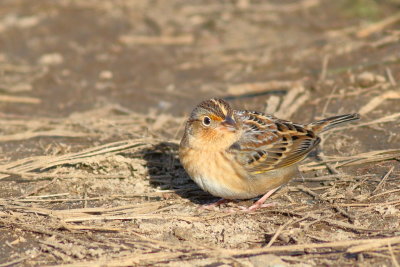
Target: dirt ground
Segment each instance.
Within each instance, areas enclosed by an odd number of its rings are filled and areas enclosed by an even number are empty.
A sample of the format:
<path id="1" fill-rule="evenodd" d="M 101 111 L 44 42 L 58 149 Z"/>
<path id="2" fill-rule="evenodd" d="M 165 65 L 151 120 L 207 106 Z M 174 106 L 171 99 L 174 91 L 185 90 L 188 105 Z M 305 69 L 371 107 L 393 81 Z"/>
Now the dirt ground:
<path id="1" fill-rule="evenodd" d="M 312 0 L 284 1 L 238 0 L 234 1 L 136 0 L 0 0 L 0 266 L 293 266 L 400 266 L 400 87 L 400 2 L 396 0 Z M 199 209 L 200 205 L 217 200 L 196 186 L 188 177 L 179 162 L 177 151 L 185 120 L 195 104 L 210 97 L 225 97 L 236 109 L 249 109 L 273 113 L 278 117 L 304 123 L 338 114 L 359 112 L 362 117 L 360 121 L 324 135 L 319 149 L 300 165 L 301 174 L 271 197 L 274 206 L 251 213 L 242 212 L 239 206 L 250 206 L 255 200 L 233 202 L 212 210 Z"/>

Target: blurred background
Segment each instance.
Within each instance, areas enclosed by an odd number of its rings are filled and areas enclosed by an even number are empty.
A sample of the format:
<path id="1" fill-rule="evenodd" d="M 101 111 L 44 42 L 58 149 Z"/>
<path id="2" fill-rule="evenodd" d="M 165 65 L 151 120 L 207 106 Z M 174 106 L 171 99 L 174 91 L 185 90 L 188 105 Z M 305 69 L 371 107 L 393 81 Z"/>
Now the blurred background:
<path id="1" fill-rule="evenodd" d="M 385 77 L 387 68 L 391 70 L 394 79 L 399 80 L 399 0 L 349 0 L 330 1 L 318 0 L 286 1 L 260 1 L 248 0 L 226 1 L 130 1 L 124 0 L 84 1 L 62 0 L 56 1 L 2 0 L 0 8 L 0 82 L 2 95 L 15 97 L 1 100 L 1 112 L 22 115 L 59 117 L 101 106 L 107 103 L 118 104 L 130 110 L 148 113 L 150 109 L 157 113 L 166 112 L 181 116 L 185 114 L 199 101 L 214 96 L 228 96 L 233 94 L 229 89 L 241 83 L 263 83 L 272 81 L 307 82 L 306 90 L 315 90 L 318 95 L 329 94 L 335 85 L 339 90 L 354 84 L 354 76 L 366 70 Z M 268 95 L 246 99 L 240 106 L 262 109 Z M 253 88 L 246 88 L 238 93 L 252 93 Z M 278 85 L 275 93 L 285 93 Z M 20 101 L 16 97 L 31 97 Z M 369 28 L 375 21 L 377 28 Z M 378 23 L 390 19 L 383 25 Z"/>
<path id="2" fill-rule="evenodd" d="M 399 30 L 400 4 L 399 0 L 350 0 L 328 1 L 321 0 L 273 1 L 240 0 L 232 1 L 149 1 L 107 0 L 101 1 L 55 0 L 1 0 L 0 12 L 0 116 L 6 119 L 22 118 L 22 122 L 3 121 L 5 125 L 0 131 L 5 136 L 22 132 L 41 132 L 32 136 L 52 136 L 67 137 L 73 143 L 79 132 L 99 135 L 104 139 L 121 139 L 134 136 L 135 128 L 129 127 L 133 122 L 117 123 L 111 119 L 103 129 L 86 120 L 105 119 L 116 107 L 120 112 L 144 114 L 148 122 L 158 121 L 152 132 L 156 135 L 176 139 L 180 137 L 182 127 L 168 129 L 167 122 L 172 121 L 182 124 L 185 117 L 199 101 L 212 97 L 225 97 L 236 107 L 269 112 L 283 118 L 306 122 L 328 115 L 359 111 L 381 89 L 395 86 L 400 78 L 399 60 L 400 56 Z M 56 127 L 40 118 L 72 118 L 72 125 L 67 126 L 65 121 Z M 1 143 L 0 149 L 14 152 L 17 145 Z M 385 97 L 385 103 L 398 103 L 398 97 Z M 390 112 L 400 111 L 400 105 L 389 105 Z M 21 140 L 21 137 L 3 137 L 3 141 Z M 82 138 L 77 145 L 87 142 L 92 143 L 92 138 Z M 37 142 L 33 142 L 30 152 L 36 153 Z M 60 129 L 69 131 L 69 135 L 60 133 Z M 44 148 L 49 144 L 48 140 L 42 140 Z M 36 124 L 31 120 L 42 120 Z"/>

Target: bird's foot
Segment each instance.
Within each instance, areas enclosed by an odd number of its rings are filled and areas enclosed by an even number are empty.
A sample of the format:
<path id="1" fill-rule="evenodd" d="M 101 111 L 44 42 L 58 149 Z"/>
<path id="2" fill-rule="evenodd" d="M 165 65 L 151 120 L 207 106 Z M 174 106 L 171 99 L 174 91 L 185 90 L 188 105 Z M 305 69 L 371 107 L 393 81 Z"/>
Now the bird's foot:
<path id="1" fill-rule="evenodd" d="M 252 212 L 261 208 L 265 208 L 273 206 L 277 204 L 278 203 L 273 203 L 275 202 L 264 204 L 264 203 L 273 193 L 277 191 L 280 187 L 278 187 L 269 191 L 262 197 L 258 200 L 251 206 L 248 208 L 241 209 L 247 212 Z"/>
<path id="2" fill-rule="evenodd" d="M 199 207 L 199 209 L 204 210 L 204 209 L 206 210 L 210 210 L 223 204 L 231 201 L 232 200 L 225 199 L 221 199 L 215 202 L 210 204 L 206 204 Z"/>
<path id="3" fill-rule="evenodd" d="M 268 208 L 277 205 L 277 203 L 276 202 L 266 203 L 259 203 L 257 200 L 257 202 L 252 205 L 253 206 L 247 207 L 240 207 L 242 211 L 247 212 L 253 212 L 261 208 Z"/>

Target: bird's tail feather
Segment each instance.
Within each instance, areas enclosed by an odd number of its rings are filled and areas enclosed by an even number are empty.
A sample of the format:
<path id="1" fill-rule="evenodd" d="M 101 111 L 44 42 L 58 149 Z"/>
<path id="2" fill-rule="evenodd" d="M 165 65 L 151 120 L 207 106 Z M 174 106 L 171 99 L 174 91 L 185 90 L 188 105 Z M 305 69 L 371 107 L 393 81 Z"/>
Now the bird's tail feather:
<path id="1" fill-rule="evenodd" d="M 348 122 L 353 121 L 360 119 L 360 115 L 358 113 L 354 113 L 352 114 L 348 114 L 335 116 L 327 118 L 314 122 L 311 123 L 307 125 L 310 129 L 318 133 L 319 132 L 324 132 L 328 130 L 339 126 L 343 124 Z"/>

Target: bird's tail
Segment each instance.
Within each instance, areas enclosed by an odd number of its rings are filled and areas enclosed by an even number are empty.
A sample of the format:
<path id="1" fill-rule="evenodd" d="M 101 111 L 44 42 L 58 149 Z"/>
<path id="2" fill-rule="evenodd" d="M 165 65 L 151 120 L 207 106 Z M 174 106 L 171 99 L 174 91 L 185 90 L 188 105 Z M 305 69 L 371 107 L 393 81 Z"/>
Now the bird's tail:
<path id="1" fill-rule="evenodd" d="M 335 116 L 327 118 L 314 122 L 311 123 L 307 125 L 311 130 L 317 133 L 324 132 L 332 128 L 334 128 L 348 122 L 353 121 L 360 119 L 360 115 L 358 113 L 354 113 L 352 114 L 348 114 Z"/>

